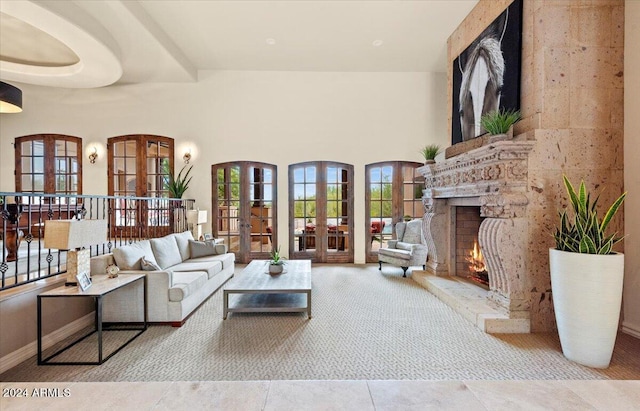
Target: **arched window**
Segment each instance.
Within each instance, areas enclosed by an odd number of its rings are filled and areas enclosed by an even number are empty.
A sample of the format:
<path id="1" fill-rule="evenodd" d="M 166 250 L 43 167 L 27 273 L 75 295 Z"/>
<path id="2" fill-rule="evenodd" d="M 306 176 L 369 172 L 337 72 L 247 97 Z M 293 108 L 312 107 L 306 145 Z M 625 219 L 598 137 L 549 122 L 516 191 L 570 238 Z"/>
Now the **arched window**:
<path id="1" fill-rule="evenodd" d="M 82 139 L 78 137 L 56 134 L 38 134 L 19 137 L 15 139 L 15 184 L 17 192 L 53 194 L 67 194 L 71 195 L 82 194 Z"/>
<path id="2" fill-rule="evenodd" d="M 393 237 L 393 225 L 400 221 L 422 217 L 424 213 L 422 203 L 422 191 L 424 187 L 424 177 L 419 174 L 416 169 L 423 164 L 413 162 L 391 161 L 366 165 L 366 231 L 367 235 L 366 250 L 366 262 L 377 262 L 377 250 L 382 247 L 386 247 L 387 241 Z"/>
<path id="3" fill-rule="evenodd" d="M 107 143 L 108 159 L 108 194 L 125 197 L 141 197 L 163 198 L 170 197 L 164 183 L 174 164 L 174 142 L 173 138 L 154 135 L 126 135 L 109 138 Z M 146 229 L 153 229 L 156 236 L 169 232 L 171 217 L 171 211 L 167 200 L 145 201 L 143 205 L 134 200 L 122 200 L 117 201 L 113 206 L 114 211 L 111 217 L 111 227 L 114 232 L 126 232 L 128 236 L 141 235 L 147 235 Z"/>
<path id="4" fill-rule="evenodd" d="M 353 221 L 354 209 L 353 186 L 353 165 L 334 162 L 316 161 L 289 165 L 289 218 L 290 236 L 289 253 L 291 258 L 310 259 L 315 262 L 345 263 L 353 262 Z"/>

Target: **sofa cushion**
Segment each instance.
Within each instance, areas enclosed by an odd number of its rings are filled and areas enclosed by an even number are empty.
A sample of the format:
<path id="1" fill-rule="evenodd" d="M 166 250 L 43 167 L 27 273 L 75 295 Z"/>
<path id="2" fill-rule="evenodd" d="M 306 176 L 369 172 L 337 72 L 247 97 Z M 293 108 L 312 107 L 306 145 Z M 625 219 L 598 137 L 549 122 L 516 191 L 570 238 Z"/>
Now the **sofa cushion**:
<path id="1" fill-rule="evenodd" d="M 144 240 L 131 244 L 116 248 L 113 251 L 113 256 L 116 263 L 121 270 L 142 270 L 141 261 L 142 257 L 145 257 L 149 261 L 156 263 L 152 249 L 149 240 Z"/>
<path id="2" fill-rule="evenodd" d="M 158 271 L 162 269 L 158 266 L 158 264 L 152 261 L 148 261 L 144 256 L 141 260 L 141 264 L 142 270 L 147 271 Z"/>
<path id="3" fill-rule="evenodd" d="M 195 258 L 192 258 L 185 262 L 207 262 L 220 261 L 222 264 L 223 270 L 230 267 L 234 267 L 235 257 L 235 253 L 224 253 L 226 254 L 208 256 Z"/>
<path id="4" fill-rule="evenodd" d="M 182 258 L 175 237 L 173 236 L 166 236 L 161 238 L 155 238 L 150 240 L 152 250 L 158 265 L 163 269 L 167 268 L 182 262 Z"/>
<path id="5" fill-rule="evenodd" d="M 201 271 L 195 271 L 193 272 L 173 272 L 173 284 L 169 291 L 169 300 L 176 302 L 182 301 L 187 298 L 201 288 L 204 287 L 208 279 L 206 273 Z"/>
<path id="6" fill-rule="evenodd" d="M 209 279 L 213 278 L 217 274 L 221 272 L 223 268 L 222 262 L 220 261 L 199 262 L 197 261 L 188 260 L 188 261 L 183 262 L 176 265 L 171 268 L 173 272 L 182 272 L 203 271 L 207 273 Z"/>
<path id="7" fill-rule="evenodd" d="M 189 240 L 190 254 L 191 258 L 196 258 L 201 257 L 221 254 L 225 254 L 227 250 L 226 245 L 222 244 L 216 244 L 212 241 L 199 241 Z"/>
<path id="8" fill-rule="evenodd" d="M 193 236 L 190 230 L 185 232 L 172 234 L 175 238 L 181 257 L 182 261 L 186 260 L 190 258 L 189 240 L 194 240 Z"/>

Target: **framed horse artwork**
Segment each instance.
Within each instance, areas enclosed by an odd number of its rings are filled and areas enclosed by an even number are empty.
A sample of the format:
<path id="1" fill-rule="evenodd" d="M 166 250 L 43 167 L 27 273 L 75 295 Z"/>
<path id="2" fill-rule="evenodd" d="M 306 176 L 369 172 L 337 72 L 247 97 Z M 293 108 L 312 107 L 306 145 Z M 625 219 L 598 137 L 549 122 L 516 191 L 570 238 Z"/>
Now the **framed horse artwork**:
<path id="1" fill-rule="evenodd" d="M 481 115 L 500 109 L 520 110 L 521 35 L 522 19 L 522 0 L 515 0 L 453 61 L 452 145 L 478 137 L 486 132 L 480 124 Z"/>

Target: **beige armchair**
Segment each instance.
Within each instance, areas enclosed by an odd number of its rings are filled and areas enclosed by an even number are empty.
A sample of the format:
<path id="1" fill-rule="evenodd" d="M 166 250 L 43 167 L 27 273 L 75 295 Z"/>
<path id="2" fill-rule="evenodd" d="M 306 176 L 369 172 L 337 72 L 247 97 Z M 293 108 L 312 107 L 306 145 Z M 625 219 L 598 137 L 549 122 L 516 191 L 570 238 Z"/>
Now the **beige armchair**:
<path id="1" fill-rule="evenodd" d="M 403 277 L 406 277 L 407 269 L 411 266 L 416 266 L 421 265 L 425 270 L 428 251 L 422 232 L 422 220 L 416 219 L 405 223 L 401 221 L 395 225 L 396 239 L 388 241 L 388 247 L 378 249 L 379 270 L 381 270 L 383 262 L 399 266 L 403 269 Z"/>

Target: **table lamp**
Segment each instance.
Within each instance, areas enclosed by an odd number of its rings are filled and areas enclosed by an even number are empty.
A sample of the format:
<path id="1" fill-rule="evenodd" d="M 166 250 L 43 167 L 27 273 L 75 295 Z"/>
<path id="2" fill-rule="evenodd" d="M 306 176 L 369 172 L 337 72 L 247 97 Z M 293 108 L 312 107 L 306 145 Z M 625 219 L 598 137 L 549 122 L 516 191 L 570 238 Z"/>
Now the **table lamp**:
<path id="1" fill-rule="evenodd" d="M 105 242 L 107 237 L 107 220 L 80 220 L 73 219 L 69 220 L 45 220 L 45 226 L 44 247 L 49 249 L 68 250 L 67 257 L 67 277 L 65 285 L 69 286 L 73 286 L 77 285 L 76 275 L 85 272 L 90 274 L 90 249 L 83 247 L 88 247 Z"/>
<path id="2" fill-rule="evenodd" d="M 207 223 L 207 210 L 202 210 L 197 209 L 195 210 L 187 210 L 187 222 L 191 227 L 191 231 L 193 236 L 195 240 L 200 240 L 202 236 L 202 224 Z"/>

